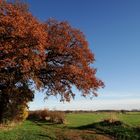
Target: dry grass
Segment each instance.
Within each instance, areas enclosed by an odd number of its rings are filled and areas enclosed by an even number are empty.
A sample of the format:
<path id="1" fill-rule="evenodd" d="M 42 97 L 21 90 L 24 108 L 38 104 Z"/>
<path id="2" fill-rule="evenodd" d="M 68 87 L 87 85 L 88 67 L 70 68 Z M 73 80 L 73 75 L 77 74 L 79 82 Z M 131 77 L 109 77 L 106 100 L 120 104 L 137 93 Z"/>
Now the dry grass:
<path id="1" fill-rule="evenodd" d="M 42 110 L 32 111 L 29 113 L 29 117 L 28 118 L 32 120 L 40 120 L 52 122 L 52 123 L 63 124 L 65 123 L 65 113 L 64 112 L 56 111 L 50 111 L 46 109 Z"/>

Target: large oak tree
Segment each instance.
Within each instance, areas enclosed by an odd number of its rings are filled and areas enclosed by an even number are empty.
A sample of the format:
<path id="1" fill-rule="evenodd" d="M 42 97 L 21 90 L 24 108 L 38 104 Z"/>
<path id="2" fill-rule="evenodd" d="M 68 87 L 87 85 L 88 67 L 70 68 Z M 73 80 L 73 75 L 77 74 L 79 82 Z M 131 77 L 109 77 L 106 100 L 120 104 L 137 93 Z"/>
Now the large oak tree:
<path id="1" fill-rule="evenodd" d="M 7 116 L 7 112 L 11 118 L 13 120 L 12 114 L 8 113 L 14 111 L 18 114 L 19 110 L 15 111 L 19 105 L 25 105 L 34 98 L 34 93 L 32 87 L 36 87 L 36 89 L 44 89 L 46 93 L 46 97 L 53 95 L 60 95 L 62 101 L 70 101 L 71 98 L 75 96 L 72 90 L 72 86 L 76 86 L 83 96 L 90 95 L 97 95 L 96 92 L 99 88 L 104 86 L 103 82 L 95 77 L 96 69 L 92 68 L 91 65 L 95 60 L 93 53 L 90 51 L 87 40 L 81 31 L 71 27 L 68 22 L 61 22 L 51 19 L 44 23 L 40 22 L 36 18 L 32 16 L 25 4 L 18 2 L 14 3 L 6 2 L 1 0 L 0 3 L 0 121 Z"/>
<path id="2" fill-rule="evenodd" d="M 8 117 L 9 111 L 10 113 L 9 108 L 14 104 L 17 104 L 17 109 L 19 104 L 27 103 L 27 101 L 30 101 L 33 97 L 33 93 L 30 89 L 29 86 L 31 79 L 34 79 L 35 84 L 37 84 L 38 80 L 34 78 L 35 71 L 39 70 L 42 64 L 45 59 L 45 48 L 47 36 L 47 34 L 44 29 L 44 25 L 41 23 L 35 18 L 32 15 L 28 10 L 24 4 L 16 3 L 10 3 L 3 1 L 1 1 L 0 6 L 0 119 L 1 121 L 4 117 Z M 15 99 L 19 102 L 15 103 Z"/>

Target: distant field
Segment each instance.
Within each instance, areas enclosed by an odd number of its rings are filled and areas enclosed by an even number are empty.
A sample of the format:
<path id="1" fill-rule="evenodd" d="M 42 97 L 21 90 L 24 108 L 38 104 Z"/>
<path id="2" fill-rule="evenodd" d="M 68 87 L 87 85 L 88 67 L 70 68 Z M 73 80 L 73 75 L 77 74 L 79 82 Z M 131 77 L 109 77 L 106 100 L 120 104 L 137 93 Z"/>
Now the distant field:
<path id="1" fill-rule="evenodd" d="M 116 113 L 109 112 L 105 113 L 77 113 L 79 114 L 72 113 L 67 115 L 68 125 L 69 126 L 73 127 L 77 127 L 83 125 L 85 125 L 96 122 L 101 121 L 108 118 L 118 119 L 118 120 L 122 121 L 127 124 L 131 126 L 140 126 L 140 112 L 134 112 L 120 113 Z"/>
<path id="2" fill-rule="evenodd" d="M 0 135 L 0 140 L 113 140 L 112 134 L 114 134 L 119 139 L 125 140 L 125 137 L 122 137 L 122 133 L 123 134 L 129 138 L 130 136 L 130 140 L 133 136 L 135 140 L 139 140 L 140 129 L 135 130 L 136 126 L 140 128 L 140 113 L 135 112 L 131 113 L 132 112 L 124 114 L 116 113 L 70 113 L 66 115 L 66 124 L 61 125 L 53 124 L 46 122 L 36 122 L 30 121 L 28 120 L 21 124 L 9 130 L 2 130 L 1 128 Z M 123 121 L 126 126 L 125 125 L 117 127 L 107 126 L 101 126 L 99 122 L 108 118 L 112 118 L 117 119 Z"/>

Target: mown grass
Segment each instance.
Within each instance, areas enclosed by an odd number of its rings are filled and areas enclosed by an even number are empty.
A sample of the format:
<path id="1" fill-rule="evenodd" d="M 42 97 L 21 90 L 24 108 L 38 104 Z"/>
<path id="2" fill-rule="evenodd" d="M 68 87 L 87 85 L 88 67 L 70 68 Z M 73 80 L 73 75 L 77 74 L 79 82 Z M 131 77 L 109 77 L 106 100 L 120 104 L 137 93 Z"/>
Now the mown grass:
<path id="1" fill-rule="evenodd" d="M 125 114 L 118 114 L 119 121 L 120 120 L 124 122 L 124 123 L 134 127 L 139 126 L 140 126 L 140 112 L 129 112 Z"/>
<path id="2" fill-rule="evenodd" d="M 90 124 L 96 122 L 97 122 L 104 119 L 105 118 L 109 117 L 110 116 L 106 113 L 71 113 L 67 115 L 66 118 L 67 122 L 67 126 L 72 127 L 78 127 L 82 125 Z"/>
<path id="3" fill-rule="evenodd" d="M 112 136 L 117 136 L 119 140 L 123 139 L 122 140 L 124 139 L 123 134 L 124 134 L 130 138 L 134 138 L 134 135 L 136 140 L 139 139 L 140 129 L 136 129 L 136 127 L 140 127 L 140 113 L 128 113 L 124 114 L 120 113 L 71 113 L 66 115 L 66 124 L 61 125 L 49 123 L 47 122 L 31 121 L 27 120 L 21 124 L 17 125 L 17 126 L 12 128 L 9 130 L 5 130 L 1 129 L 0 132 L 0 140 L 101 140 L 99 139 L 105 140 L 109 140 L 113 139 Z M 125 123 L 121 124 L 123 125 L 118 126 L 106 125 L 102 125 L 101 122 L 105 119 L 112 117 L 112 114 L 119 120 Z"/>
<path id="4" fill-rule="evenodd" d="M 50 131 L 46 131 L 42 128 L 34 123 L 35 122 L 30 121 L 26 121 L 21 124 L 17 126 L 10 130 L 1 130 L 0 133 L 0 140 L 46 140 L 53 139 L 54 137 L 54 136 Z"/>
<path id="5" fill-rule="evenodd" d="M 67 115 L 68 126 L 75 127 L 77 127 L 83 125 L 90 124 L 92 123 L 101 121 L 105 119 L 112 118 L 114 116 L 119 120 L 124 122 L 126 124 L 133 126 L 140 126 L 140 112 L 134 112 L 120 113 L 104 112 L 106 113 L 102 112 L 104 113 L 72 113 Z"/>

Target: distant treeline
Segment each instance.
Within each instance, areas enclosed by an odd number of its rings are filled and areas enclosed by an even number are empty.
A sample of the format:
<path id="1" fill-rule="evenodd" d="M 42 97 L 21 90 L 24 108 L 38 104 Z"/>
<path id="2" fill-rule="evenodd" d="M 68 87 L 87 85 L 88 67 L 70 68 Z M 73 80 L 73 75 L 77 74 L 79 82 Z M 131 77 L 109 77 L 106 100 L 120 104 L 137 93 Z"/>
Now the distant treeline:
<path id="1" fill-rule="evenodd" d="M 140 112 L 140 109 L 135 109 L 131 110 L 95 110 L 97 111 L 89 110 L 64 110 L 66 111 L 58 110 L 52 110 L 55 111 L 67 113 L 94 113 L 107 112 L 115 112 L 120 113 L 133 112 Z M 28 111 L 31 112 L 33 111 Z"/>
<path id="2" fill-rule="evenodd" d="M 98 110 L 94 111 L 90 110 L 73 110 L 75 111 L 71 110 L 73 111 L 69 110 L 63 111 L 66 113 L 94 113 L 107 112 L 116 112 L 120 113 L 131 112 L 140 112 L 140 110 L 134 109 L 132 110 Z"/>

